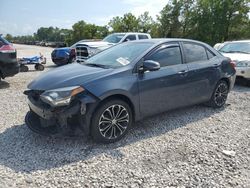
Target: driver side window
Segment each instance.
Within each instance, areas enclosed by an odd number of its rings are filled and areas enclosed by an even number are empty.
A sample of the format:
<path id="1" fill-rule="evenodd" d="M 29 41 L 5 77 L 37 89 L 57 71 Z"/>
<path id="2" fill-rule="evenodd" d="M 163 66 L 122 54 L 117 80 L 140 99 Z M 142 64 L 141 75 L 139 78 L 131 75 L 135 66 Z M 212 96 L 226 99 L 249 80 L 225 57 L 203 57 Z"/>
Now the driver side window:
<path id="1" fill-rule="evenodd" d="M 137 40 L 136 39 L 136 35 L 128 35 L 124 40 L 124 42 L 129 41 Z"/>
<path id="2" fill-rule="evenodd" d="M 182 59 L 181 54 L 180 47 L 176 46 L 174 47 L 169 47 L 157 50 L 156 52 L 152 54 L 148 57 L 147 56 L 146 60 L 152 60 L 157 62 L 160 63 L 161 67 L 170 66 L 175 65 L 182 64 Z"/>

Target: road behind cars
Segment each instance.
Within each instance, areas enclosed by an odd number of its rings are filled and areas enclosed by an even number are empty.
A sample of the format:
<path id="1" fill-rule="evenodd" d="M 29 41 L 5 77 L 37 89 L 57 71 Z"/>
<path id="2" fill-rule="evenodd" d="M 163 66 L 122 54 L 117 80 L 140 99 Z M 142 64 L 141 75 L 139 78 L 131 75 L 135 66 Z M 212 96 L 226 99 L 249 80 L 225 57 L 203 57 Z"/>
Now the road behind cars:
<path id="1" fill-rule="evenodd" d="M 237 85 L 229 95 L 227 106 L 224 110 L 215 110 L 201 105 L 173 111 L 162 114 L 137 123 L 125 138 L 117 143 L 109 145 L 93 144 L 90 139 L 78 138 L 46 138 L 33 133 L 24 124 L 24 116 L 28 110 L 26 98 L 22 93 L 29 82 L 43 72 L 32 71 L 27 73 L 19 73 L 15 77 L 7 78 L 0 86 L 0 164 L 0 187 L 84 187 L 84 185 L 91 187 L 103 187 L 107 186 L 124 187 L 148 187 L 185 186 L 193 187 L 197 186 L 206 187 L 250 187 L 250 181 L 250 97 L 250 88 Z M 27 46 L 21 45 L 18 51 L 18 56 L 33 54 L 34 46 Z M 38 47 L 46 57 L 50 57 L 50 48 Z M 47 60 L 49 66 L 45 71 L 53 68 L 51 60 Z M 230 154 L 225 151 L 233 151 L 237 153 Z"/>

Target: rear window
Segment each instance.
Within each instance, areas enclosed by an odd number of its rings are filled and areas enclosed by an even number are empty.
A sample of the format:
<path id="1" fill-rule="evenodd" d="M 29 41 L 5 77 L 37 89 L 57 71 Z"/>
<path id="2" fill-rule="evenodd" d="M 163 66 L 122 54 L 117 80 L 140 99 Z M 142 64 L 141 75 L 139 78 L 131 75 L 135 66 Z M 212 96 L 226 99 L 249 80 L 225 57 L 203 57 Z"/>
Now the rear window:
<path id="1" fill-rule="evenodd" d="M 139 40 L 148 39 L 148 36 L 146 35 L 138 35 Z"/>
<path id="2" fill-rule="evenodd" d="M 207 50 L 208 59 L 211 59 L 216 56 L 211 52 L 212 51 Z"/>
<path id="3" fill-rule="evenodd" d="M 208 60 L 206 49 L 203 46 L 192 43 L 184 43 L 184 45 L 183 45 L 186 58 L 187 63 L 191 63 L 195 62 L 200 61 Z"/>

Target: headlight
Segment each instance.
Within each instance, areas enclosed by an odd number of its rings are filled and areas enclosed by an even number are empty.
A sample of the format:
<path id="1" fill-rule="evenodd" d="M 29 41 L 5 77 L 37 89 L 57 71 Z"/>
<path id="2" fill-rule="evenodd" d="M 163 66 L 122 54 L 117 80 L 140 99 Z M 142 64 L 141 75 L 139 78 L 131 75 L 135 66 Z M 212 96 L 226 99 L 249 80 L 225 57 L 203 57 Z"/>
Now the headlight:
<path id="1" fill-rule="evenodd" d="M 89 56 L 93 56 L 94 55 L 100 51 L 98 48 L 90 47 L 89 46 L 88 51 Z"/>
<path id="2" fill-rule="evenodd" d="M 85 89 L 79 86 L 75 86 L 73 87 L 68 87 L 51 90 L 45 91 L 45 92 L 41 94 L 41 100 L 49 104 L 54 107 L 58 106 L 62 106 L 69 105 L 73 97 L 79 93 L 83 92 L 84 90 Z"/>
<path id="3" fill-rule="evenodd" d="M 250 67 L 250 61 L 240 61 L 237 63 L 237 67 Z"/>

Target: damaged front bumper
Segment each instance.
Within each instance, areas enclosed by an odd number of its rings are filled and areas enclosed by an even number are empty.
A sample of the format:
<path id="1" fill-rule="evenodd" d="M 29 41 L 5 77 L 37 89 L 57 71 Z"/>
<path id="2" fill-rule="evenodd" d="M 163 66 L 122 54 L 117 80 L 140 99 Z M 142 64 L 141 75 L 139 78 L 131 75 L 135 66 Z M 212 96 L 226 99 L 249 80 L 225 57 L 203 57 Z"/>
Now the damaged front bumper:
<path id="1" fill-rule="evenodd" d="M 49 135 L 72 136 L 88 134 L 89 130 L 90 114 L 89 116 L 86 111 L 87 106 L 84 102 L 80 100 L 76 100 L 72 101 L 70 105 L 68 106 L 54 108 L 46 104 L 40 100 L 34 100 L 32 96 L 28 96 L 28 104 L 31 110 L 26 114 L 25 121 L 27 126 L 33 131 L 39 134 L 48 136 Z"/>

